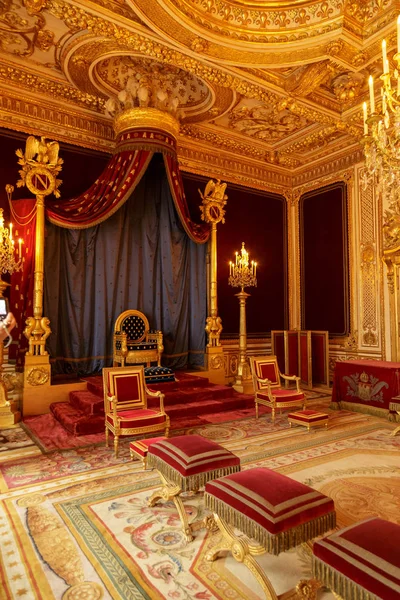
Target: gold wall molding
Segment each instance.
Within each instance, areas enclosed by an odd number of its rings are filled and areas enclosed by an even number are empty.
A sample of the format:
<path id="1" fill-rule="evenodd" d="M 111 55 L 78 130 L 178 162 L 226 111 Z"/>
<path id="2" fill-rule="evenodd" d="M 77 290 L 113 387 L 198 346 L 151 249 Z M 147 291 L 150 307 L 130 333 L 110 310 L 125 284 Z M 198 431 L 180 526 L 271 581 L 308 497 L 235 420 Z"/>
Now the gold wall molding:
<path id="1" fill-rule="evenodd" d="M 70 84 L 59 82 L 43 76 L 34 74 L 23 68 L 18 66 L 14 66 L 0 61 L 0 82 L 7 86 L 12 85 L 20 89 L 25 89 L 33 93 L 51 97 L 57 100 L 64 100 L 70 102 L 87 109 L 104 114 L 104 100 L 97 96 L 86 94 Z"/>
<path id="2" fill-rule="evenodd" d="M 379 330 L 379 314 L 378 310 L 379 288 L 379 259 L 377 254 L 376 223 L 376 214 L 374 202 L 374 196 L 372 186 L 368 186 L 365 190 L 361 184 L 359 187 L 359 201 L 358 205 L 359 209 L 360 237 L 360 282 L 361 288 L 360 292 L 361 306 L 361 346 L 378 347 L 379 343 L 378 328 Z M 361 172 L 359 172 L 359 182 L 361 178 Z"/>
<path id="3" fill-rule="evenodd" d="M 224 155 L 217 151 L 204 147 L 198 146 L 194 147 L 186 143 L 186 139 L 182 138 L 179 141 L 179 154 L 178 152 L 179 163 L 182 170 L 201 175 L 208 176 L 212 173 L 213 177 L 255 189 L 258 189 L 279 194 L 283 194 L 290 185 L 290 178 L 288 174 L 279 173 L 275 173 L 270 170 L 267 165 L 258 165 L 234 155 Z"/>
<path id="4" fill-rule="evenodd" d="M 77 111 L 65 104 L 61 105 L 30 98 L 26 95 L 22 96 L 15 92 L 5 91 L 0 85 L 0 126 L 31 134 L 53 136 L 62 141 L 73 144 L 107 152 L 112 152 L 115 145 L 112 121 L 104 118 L 101 122 L 95 115 L 85 114 Z"/>

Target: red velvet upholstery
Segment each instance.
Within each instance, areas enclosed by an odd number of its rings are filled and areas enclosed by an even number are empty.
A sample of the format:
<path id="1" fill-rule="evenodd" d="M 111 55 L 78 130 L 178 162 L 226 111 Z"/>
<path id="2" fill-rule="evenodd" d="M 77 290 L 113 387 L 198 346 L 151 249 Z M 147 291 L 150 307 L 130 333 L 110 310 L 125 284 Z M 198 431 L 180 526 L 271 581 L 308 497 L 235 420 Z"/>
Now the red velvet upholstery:
<path id="1" fill-rule="evenodd" d="M 240 470 L 240 458 L 218 444 L 201 436 L 195 435 L 184 435 L 152 444 L 148 453 L 148 465 L 155 467 L 170 480 L 180 484 L 183 490 L 193 489 L 192 486 L 199 487 L 209 480 L 230 473 Z"/>
<path id="2" fill-rule="evenodd" d="M 207 483 L 205 491 L 205 500 L 206 506 L 228 521 L 231 525 L 240 529 L 255 539 L 270 551 L 275 553 L 293 546 L 292 542 L 296 537 L 298 544 L 333 527 L 335 520 L 334 505 L 333 500 L 310 487 L 269 469 L 260 467 L 233 474 Z M 281 536 L 275 543 L 274 536 Z"/>
<path id="3" fill-rule="evenodd" d="M 277 364 L 269 362 L 266 363 L 260 362 L 257 363 L 257 374 L 260 379 L 268 379 L 271 383 L 272 386 L 275 385 L 279 386 L 280 384 L 279 374 L 277 368 Z M 266 387 L 266 384 L 258 383 L 258 388 L 261 389 Z"/>
<path id="4" fill-rule="evenodd" d="M 148 451 L 150 445 L 165 439 L 165 437 L 157 437 L 153 438 L 149 438 L 140 440 L 135 440 L 130 442 L 129 447 L 132 452 L 137 455 L 141 458 L 146 458 Z"/>
<path id="5" fill-rule="evenodd" d="M 298 393 L 293 389 L 274 389 L 273 395 L 278 399 L 283 401 L 290 400 L 299 400 L 299 405 L 304 398 L 304 393 Z M 268 400 L 269 398 L 268 394 L 260 392 L 256 395 L 259 398 Z"/>
<path id="6" fill-rule="evenodd" d="M 313 550 L 314 555 L 313 569 L 318 579 L 344 598 L 349 597 L 346 590 L 352 590 L 351 598 L 356 600 L 369 599 L 400 600 L 400 525 L 377 518 L 371 518 L 341 530 L 314 543 Z"/>
<path id="7" fill-rule="evenodd" d="M 165 415 L 161 414 L 157 411 L 146 409 L 137 409 L 129 411 L 123 411 L 117 412 L 117 415 L 120 420 L 120 428 L 146 427 L 150 425 L 160 424 L 165 422 Z M 113 415 L 107 414 L 107 421 L 114 425 L 114 420 Z"/>
<path id="8" fill-rule="evenodd" d="M 289 413 L 288 418 L 306 423 L 322 421 L 326 421 L 328 419 L 328 415 L 326 413 L 322 413 L 317 411 L 309 410 L 300 411 Z"/>
<path id="9" fill-rule="evenodd" d="M 143 406 L 143 397 L 139 377 L 139 373 L 137 372 L 128 373 L 124 372 L 119 373 L 117 370 L 108 372 L 108 387 L 109 395 L 118 397 L 118 402 L 123 402 L 128 401 L 131 403 L 136 401 L 138 405 Z"/>

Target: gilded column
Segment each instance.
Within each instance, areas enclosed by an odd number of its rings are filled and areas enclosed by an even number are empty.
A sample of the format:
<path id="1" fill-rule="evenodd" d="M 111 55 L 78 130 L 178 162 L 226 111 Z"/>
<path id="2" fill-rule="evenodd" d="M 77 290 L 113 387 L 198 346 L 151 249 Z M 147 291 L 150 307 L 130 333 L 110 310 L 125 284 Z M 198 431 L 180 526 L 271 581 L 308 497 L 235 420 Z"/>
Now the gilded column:
<path id="1" fill-rule="evenodd" d="M 289 318 L 288 329 L 301 329 L 301 287 L 300 264 L 300 242 L 299 219 L 299 208 L 300 190 L 288 190 L 285 195 L 287 202 L 288 226 L 288 288 Z"/>
<path id="2" fill-rule="evenodd" d="M 39 140 L 33 136 L 28 136 L 25 151 L 17 150 L 18 162 L 23 168 L 19 171 L 21 178 L 17 183 L 18 187 L 25 185 L 36 198 L 35 264 L 34 271 L 33 316 L 27 318 L 24 333 L 29 343 L 28 351 L 25 356 L 24 383 L 25 388 L 50 385 L 50 367 L 49 356 L 45 348 L 46 341 L 51 332 L 49 325 L 49 319 L 43 315 L 44 252 L 45 216 L 45 197 L 52 193 L 57 197 L 61 196 L 57 188 L 62 182 L 56 178 L 62 167 L 63 160 L 58 157 L 59 147 L 58 142 L 46 142 L 44 136 Z"/>
<path id="3" fill-rule="evenodd" d="M 209 372 L 209 378 L 211 382 L 225 384 L 225 373 L 223 353 L 223 349 L 220 342 L 220 335 L 223 329 L 221 319 L 218 315 L 217 276 L 217 224 L 226 222 L 224 218 L 225 212 L 224 207 L 227 202 L 227 196 L 225 192 L 227 185 L 219 180 L 215 181 L 211 180 L 207 183 L 204 194 L 199 190 L 200 195 L 202 199 L 201 211 L 203 220 L 211 225 L 210 246 L 209 306 L 209 316 L 207 317 L 205 330 L 208 336 L 208 341 L 206 349 L 206 367 Z"/>

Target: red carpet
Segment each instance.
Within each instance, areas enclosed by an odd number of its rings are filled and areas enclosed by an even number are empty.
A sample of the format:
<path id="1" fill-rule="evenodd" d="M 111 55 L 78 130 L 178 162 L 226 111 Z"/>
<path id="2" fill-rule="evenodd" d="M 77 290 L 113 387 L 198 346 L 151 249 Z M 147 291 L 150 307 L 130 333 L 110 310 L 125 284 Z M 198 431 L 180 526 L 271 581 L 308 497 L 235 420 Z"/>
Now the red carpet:
<path id="1" fill-rule="evenodd" d="M 51 413 L 43 415 L 26 417 L 21 425 L 27 433 L 44 452 L 49 452 L 62 449 L 63 450 L 105 443 L 104 425 L 101 433 L 77 436 L 68 432 L 55 418 Z M 212 414 L 207 414 L 197 417 L 182 417 L 175 420 L 171 423 L 171 435 L 183 429 L 190 428 L 213 423 L 220 423 L 239 420 L 250 417 L 255 416 L 255 409 L 247 409 L 245 410 L 235 410 Z M 270 411 L 269 410 L 261 406 L 259 410 L 260 414 Z M 123 440 L 129 438 L 120 438 Z"/>
<path id="2" fill-rule="evenodd" d="M 184 372 L 176 372 L 176 381 L 151 385 L 151 389 L 161 390 L 165 394 L 164 407 L 171 420 L 171 428 L 177 428 L 177 419 L 198 419 L 203 415 L 218 414 L 252 407 L 254 399 L 252 395 L 239 394 L 229 386 L 213 384 L 206 378 L 188 374 Z M 50 404 L 50 411 L 58 422 L 70 433 L 74 435 L 83 436 L 103 432 L 104 426 L 103 389 L 101 376 L 86 378 L 87 390 L 70 392 L 69 402 L 56 403 Z M 149 408 L 158 406 L 158 399 L 149 398 L 148 403 Z M 185 426 L 193 426 L 191 420 L 190 424 Z"/>

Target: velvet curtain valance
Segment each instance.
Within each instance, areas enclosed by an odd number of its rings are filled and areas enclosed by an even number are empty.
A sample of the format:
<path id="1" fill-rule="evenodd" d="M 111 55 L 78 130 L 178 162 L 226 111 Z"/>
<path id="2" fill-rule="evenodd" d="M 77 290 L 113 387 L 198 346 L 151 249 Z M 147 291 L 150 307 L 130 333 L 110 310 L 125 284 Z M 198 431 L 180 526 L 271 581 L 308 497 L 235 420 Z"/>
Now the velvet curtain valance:
<path id="1" fill-rule="evenodd" d="M 140 181 L 155 151 L 162 152 L 171 192 L 175 206 L 185 231 L 192 241 L 199 243 L 205 243 L 208 239 L 210 230 L 208 225 L 195 223 L 190 217 L 178 164 L 175 146 L 176 142 L 172 136 L 161 131 L 151 130 L 126 132 L 118 137 L 116 152 L 101 175 L 85 193 L 71 200 L 47 199 L 46 204 L 46 217 L 53 223 L 63 228 L 79 229 L 91 227 L 102 222 L 111 216 L 124 204 Z"/>

